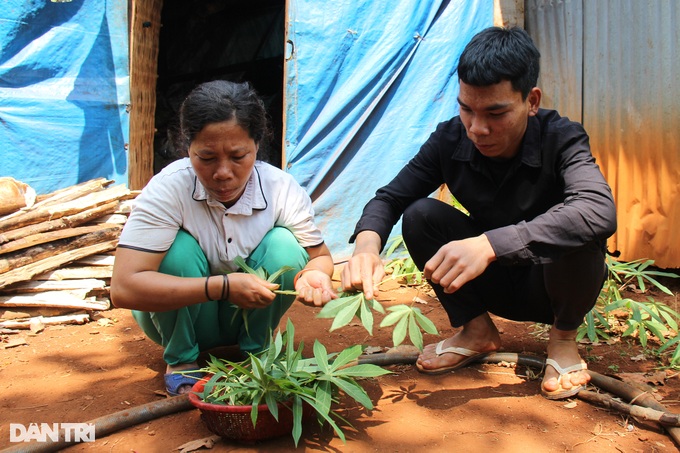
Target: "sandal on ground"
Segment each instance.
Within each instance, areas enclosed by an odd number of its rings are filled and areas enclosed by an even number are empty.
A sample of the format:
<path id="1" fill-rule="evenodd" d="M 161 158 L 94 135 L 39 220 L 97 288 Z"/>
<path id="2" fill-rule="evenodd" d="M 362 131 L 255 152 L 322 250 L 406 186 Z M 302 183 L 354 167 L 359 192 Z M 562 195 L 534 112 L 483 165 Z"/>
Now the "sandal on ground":
<path id="1" fill-rule="evenodd" d="M 451 353 L 467 357 L 454 365 L 433 369 L 425 369 L 418 363 L 415 364 L 419 372 L 426 374 L 434 375 L 441 374 L 461 368 L 471 363 L 479 360 L 490 353 L 484 352 L 480 352 L 461 347 L 455 347 L 455 346 L 444 348 L 443 345 L 445 340 L 440 341 L 435 348 L 435 352 L 438 358 L 439 357 L 444 354 Z"/>
<path id="2" fill-rule="evenodd" d="M 541 383 L 541 392 L 544 397 L 551 400 L 557 400 L 571 397 L 587 387 L 584 385 L 574 386 L 569 389 L 562 389 L 561 382 L 562 377 L 571 373 L 581 371 L 587 370 L 587 366 L 582 360 L 580 363 L 564 368 L 563 368 L 554 360 L 549 358 L 545 362 L 546 366 L 552 366 L 559 374 L 557 380 L 559 388 L 553 391 L 546 391 Z"/>
<path id="3" fill-rule="evenodd" d="M 173 372 L 164 374 L 164 379 L 167 393 L 172 396 L 176 396 L 180 394 L 179 391 L 180 387 L 186 385 L 193 386 L 198 381 L 204 377 L 204 373 L 200 372 Z"/>

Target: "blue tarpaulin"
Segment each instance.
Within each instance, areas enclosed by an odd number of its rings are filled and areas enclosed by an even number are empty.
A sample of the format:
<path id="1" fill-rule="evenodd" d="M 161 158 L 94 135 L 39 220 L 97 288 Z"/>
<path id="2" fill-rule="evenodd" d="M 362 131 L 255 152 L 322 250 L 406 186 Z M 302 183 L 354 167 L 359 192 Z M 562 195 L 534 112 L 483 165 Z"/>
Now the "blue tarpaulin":
<path id="1" fill-rule="evenodd" d="M 127 153 L 124 145 L 128 142 L 129 128 L 127 108 L 129 97 L 127 0 L 75 0 L 68 2 L 53 2 L 49 0 L 4 0 L 0 5 L 0 176 L 10 176 L 28 184 L 39 193 L 46 193 L 94 178 L 105 177 L 122 184 L 127 183 Z"/>
<path id="2" fill-rule="evenodd" d="M 347 258 L 351 250 L 348 240 L 364 206 L 379 187 L 389 182 L 415 153 L 439 123 L 457 114 L 458 79 L 455 70 L 462 49 L 475 33 L 493 23 L 493 2 L 486 0 L 289 0 L 286 67 L 284 167 L 308 190 L 313 199 L 318 221 L 336 260 Z M 102 176 L 127 184 L 127 161 L 129 85 L 127 0 L 80 0 L 53 2 L 49 0 L 6 0 L 0 3 L 0 176 L 11 176 L 32 186 L 39 193 L 45 193 Z"/>
<path id="3" fill-rule="evenodd" d="M 290 0 L 288 32 L 289 42 L 287 68 L 285 166 L 312 196 L 318 221 L 336 261 L 347 258 L 352 251 L 348 240 L 365 204 L 378 188 L 390 181 L 415 153 L 439 123 L 457 114 L 458 79 L 455 71 L 459 54 L 475 33 L 493 24 L 493 2 L 486 0 L 400 0 L 396 1 L 348 0 L 325 1 L 311 0 Z M 392 234 L 401 234 L 396 227 Z"/>

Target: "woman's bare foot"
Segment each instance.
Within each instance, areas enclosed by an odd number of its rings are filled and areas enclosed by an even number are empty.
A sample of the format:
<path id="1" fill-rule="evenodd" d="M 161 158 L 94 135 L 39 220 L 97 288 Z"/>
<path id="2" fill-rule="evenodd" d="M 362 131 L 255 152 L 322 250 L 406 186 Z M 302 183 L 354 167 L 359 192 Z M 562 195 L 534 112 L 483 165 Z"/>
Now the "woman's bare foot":
<path id="1" fill-rule="evenodd" d="M 462 366 L 478 355 L 493 352 L 499 349 L 501 344 L 500 336 L 496 327 L 488 314 L 484 313 L 465 324 L 459 332 L 442 342 L 440 349 L 444 353 L 437 353 L 437 344 L 427 345 L 416 361 L 416 365 L 421 372 L 432 373 L 451 370 L 458 366 Z M 446 348 L 462 348 L 467 351 L 465 355 L 454 352 L 446 352 Z"/>
<path id="2" fill-rule="evenodd" d="M 559 366 L 565 370 L 574 367 L 575 371 L 567 372 L 560 377 L 560 373 L 552 365 L 546 365 L 542 387 L 544 396 L 553 399 L 565 398 L 573 395 L 590 381 L 590 376 L 586 370 L 585 362 L 580 357 L 575 339 L 576 335 L 576 331 L 563 331 L 558 329 L 553 326 L 550 332 L 550 337 L 547 352 L 548 358 L 556 362 Z"/>

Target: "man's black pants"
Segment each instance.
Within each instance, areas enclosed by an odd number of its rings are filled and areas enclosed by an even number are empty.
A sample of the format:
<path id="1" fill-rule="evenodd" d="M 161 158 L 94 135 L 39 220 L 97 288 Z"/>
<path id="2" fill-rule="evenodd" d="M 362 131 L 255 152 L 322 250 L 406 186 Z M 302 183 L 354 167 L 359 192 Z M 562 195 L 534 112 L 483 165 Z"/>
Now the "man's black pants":
<path id="1" fill-rule="evenodd" d="M 459 327 L 486 312 L 517 321 L 531 321 L 554 325 L 561 330 L 575 330 L 583 322 L 583 318 L 594 305 L 602 287 L 606 273 L 602 244 L 592 243 L 568 253 L 548 264 L 537 264 L 506 266 L 493 261 L 484 273 L 452 294 L 445 294 L 441 286 L 432 284 L 434 290 L 447 313 L 453 327 Z M 403 237 L 410 254 L 419 269 L 423 269 L 427 261 L 446 243 L 480 235 L 483 231 L 472 219 L 448 204 L 431 198 L 418 200 L 408 207 L 403 216 Z"/>

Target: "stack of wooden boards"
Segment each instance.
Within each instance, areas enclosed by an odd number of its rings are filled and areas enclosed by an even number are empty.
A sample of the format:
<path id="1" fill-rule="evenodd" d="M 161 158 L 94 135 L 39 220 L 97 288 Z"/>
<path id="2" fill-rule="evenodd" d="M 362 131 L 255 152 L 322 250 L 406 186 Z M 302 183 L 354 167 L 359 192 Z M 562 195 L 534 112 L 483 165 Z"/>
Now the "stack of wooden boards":
<path id="1" fill-rule="evenodd" d="M 0 217 L 0 329 L 25 329 L 40 330 L 44 325 L 88 322 L 93 311 L 110 309 L 109 288 L 114 255 L 120 233 L 131 208 L 131 200 L 138 194 L 121 185 L 112 185 L 113 181 L 101 178 L 79 184 L 36 198 L 36 202 L 30 206 Z"/>

